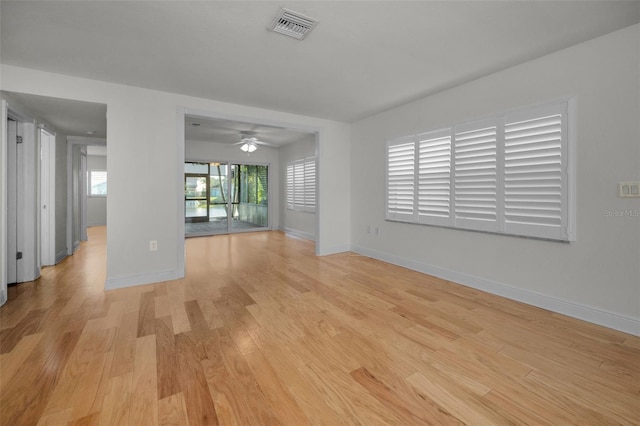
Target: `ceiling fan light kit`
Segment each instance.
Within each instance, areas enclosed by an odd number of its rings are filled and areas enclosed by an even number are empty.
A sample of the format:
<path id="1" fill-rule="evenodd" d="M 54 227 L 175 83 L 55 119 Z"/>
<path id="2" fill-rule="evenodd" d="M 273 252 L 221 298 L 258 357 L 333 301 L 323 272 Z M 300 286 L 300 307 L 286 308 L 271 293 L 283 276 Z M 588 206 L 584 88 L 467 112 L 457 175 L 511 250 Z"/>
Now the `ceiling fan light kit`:
<path id="1" fill-rule="evenodd" d="M 240 148 L 243 152 L 251 153 L 257 150 L 257 146 L 255 142 L 255 138 L 245 138 L 241 141 L 245 143 L 243 143 Z"/>

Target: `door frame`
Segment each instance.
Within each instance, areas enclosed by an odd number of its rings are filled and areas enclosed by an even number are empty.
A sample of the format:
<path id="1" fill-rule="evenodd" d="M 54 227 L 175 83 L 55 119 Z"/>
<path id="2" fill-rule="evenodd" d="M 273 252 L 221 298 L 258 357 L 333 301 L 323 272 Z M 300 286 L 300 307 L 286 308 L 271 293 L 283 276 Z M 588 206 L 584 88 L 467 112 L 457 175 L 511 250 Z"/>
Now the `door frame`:
<path id="1" fill-rule="evenodd" d="M 67 255 L 72 255 L 74 251 L 73 232 L 73 204 L 74 200 L 73 193 L 73 183 L 74 179 L 73 172 L 73 151 L 75 146 L 86 146 L 91 145 L 102 146 L 106 146 L 106 139 L 102 138 L 86 137 L 80 137 L 68 136 L 67 141 L 67 228 L 66 243 L 67 251 Z M 87 201 L 86 187 L 83 189 L 79 186 L 83 183 L 78 181 L 79 187 L 79 210 L 80 216 L 86 209 L 86 199 Z M 86 240 L 86 217 L 84 221 L 85 227 L 83 231 L 81 228 L 80 238 L 84 237 Z M 78 220 L 82 223 L 82 218 L 79 216 Z M 85 207 L 80 208 L 83 202 Z"/>
<path id="2" fill-rule="evenodd" d="M 7 164 L 7 130 L 8 106 L 6 101 L 3 98 L 0 102 L 1 113 L 0 120 L 0 129 L 3 129 L 0 133 L 0 306 L 7 302 L 7 245 L 8 241 L 7 236 Z"/>

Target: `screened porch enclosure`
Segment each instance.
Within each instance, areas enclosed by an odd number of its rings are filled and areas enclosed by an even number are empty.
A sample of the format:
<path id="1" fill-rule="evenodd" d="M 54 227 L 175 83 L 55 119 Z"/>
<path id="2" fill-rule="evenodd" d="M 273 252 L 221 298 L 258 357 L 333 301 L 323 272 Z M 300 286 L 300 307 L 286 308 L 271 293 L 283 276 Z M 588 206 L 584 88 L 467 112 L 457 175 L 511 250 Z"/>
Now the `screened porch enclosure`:
<path id="1" fill-rule="evenodd" d="M 268 203 L 269 173 L 268 165 L 236 164 L 221 162 L 202 163 L 198 162 L 186 162 L 185 167 L 184 179 L 185 187 L 185 230 L 186 236 L 196 236 L 269 229 Z"/>

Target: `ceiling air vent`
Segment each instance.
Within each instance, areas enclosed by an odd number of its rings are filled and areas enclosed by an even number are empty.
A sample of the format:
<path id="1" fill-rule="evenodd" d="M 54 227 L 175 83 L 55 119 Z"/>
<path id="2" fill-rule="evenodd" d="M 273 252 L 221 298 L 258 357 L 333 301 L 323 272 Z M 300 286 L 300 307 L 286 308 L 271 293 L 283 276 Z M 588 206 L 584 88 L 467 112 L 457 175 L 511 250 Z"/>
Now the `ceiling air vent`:
<path id="1" fill-rule="evenodd" d="M 318 20 L 309 17 L 299 13 L 283 8 L 279 12 L 269 29 L 276 32 L 301 40 L 305 38 L 308 34 L 315 26 L 317 24 Z"/>

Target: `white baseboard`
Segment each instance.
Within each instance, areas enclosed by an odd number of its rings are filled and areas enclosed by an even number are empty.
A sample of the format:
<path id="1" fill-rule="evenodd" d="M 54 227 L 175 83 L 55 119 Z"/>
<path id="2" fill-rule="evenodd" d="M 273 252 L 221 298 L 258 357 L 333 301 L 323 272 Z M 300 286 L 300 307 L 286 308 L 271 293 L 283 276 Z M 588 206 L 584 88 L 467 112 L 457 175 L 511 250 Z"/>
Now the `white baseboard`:
<path id="1" fill-rule="evenodd" d="M 67 252 L 66 248 L 56 253 L 55 258 L 55 264 L 57 264 L 67 257 Z"/>
<path id="2" fill-rule="evenodd" d="M 321 251 L 317 254 L 320 256 L 324 256 L 346 252 L 351 251 L 351 247 L 348 245 L 339 245 L 341 246 L 325 247 L 321 247 Z"/>
<path id="3" fill-rule="evenodd" d="M 184 278 L 184 274 L 177 270 L 169 270 L 171 271 L 166 271 L 144 274 L 138 274 L 106 279 L 104 289 L 106 290 L 110 290 L 147 284 L 173 280 Z"/>
<path id="4" fill-rule="evenodd" d="M 72 252 L 75 252 L 80 246 L 80 241 L 78 240 L 73 243 L 73 247 Z"/>
<path id="5" fill-rule="evenodd" d="M 476 289 L 572 317 L 634 335 L 640 336 L 640 319 L 629 317 L 569 301 L 526 290 L 513 287 L 505 284 L 442 268 L 379 251 L 352 245 L 351 251 L 373 258 L 457 283 Z"/>
<path id="6" fill-rule="evenodd" d="M 308 240 L 315 241 L 315 235 L 306 232 L 291 228 L 282 228 L 282 227 L 278 230 L 280 230 L 288 235 L 289 235 L 301 238 Z"/>

